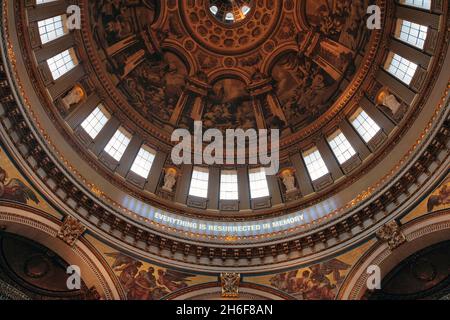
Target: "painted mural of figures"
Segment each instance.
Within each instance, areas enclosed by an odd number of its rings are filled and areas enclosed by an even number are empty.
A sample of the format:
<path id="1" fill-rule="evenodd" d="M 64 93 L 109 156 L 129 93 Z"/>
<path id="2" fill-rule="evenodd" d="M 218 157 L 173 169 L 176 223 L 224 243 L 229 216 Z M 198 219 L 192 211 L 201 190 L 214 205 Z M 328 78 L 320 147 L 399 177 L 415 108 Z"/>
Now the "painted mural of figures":
<path id="1" fill-rule="evenodd" d="M 333 259 L 329 261 L 312 266 L 307 269 L 293 271 L 276 275 L 270 279 L 270 284 L 280 290 L 286 292 L 299 299 L 312 300 L 332 300 L 337 293 L 337 289 L 342 283 L 344 278 L 341 274 L 341 272 L 349 269 L 351 266 L 337 259 Z"/>
<path id="2" fill-rule="evenodd" d="M 136 33 L 136 31 L 133 22 L 133 15 L 136 15 L 140 23 L 144 28 L 151 24 L 154 21 L 155 17 L 156 4 L 152 1 L 136 1 L 132 2 L 123 0 L 100 0 L 91 2 L 93 16 L 94 26 L 98 37 L 105 46 L 105 47 L 110 46 Z"/>
<path id="3" fill-rule="evenodd" d="M 162 269 L 155 270 L 152 266 L 145 267 L 143 263 L 137 260 L 120 253 L 114 252 L 105 254 L 114 260 L 111 265 L 112 269 L 117 275 L 121 284 L 125 291 L 129 300 L 158 300 L 173 292 L 187 287 L 190 279 L 194 276 L 172 270 Z"/>
<path id="4" fill-rule="evenodd" d="M 430 196 L 427 203 L 427 208 L 428 212 L 430 212 L 434 211 L 436 207 L 450 205 L 450 179 L 449 177 L 439 189 L 438 188 L 437 194 Z"/>
<path id="5" fill-rule="evenodd" d="M 130 289 L 134 283 L 135 278 L 142 264 L 140 261 L 133 261 L 131 262 L 115 268 L 114 271 L 119 272 L 120 272 L 119 280 L 125 290 L 130 290 Z"/>
<path id="6" fill-rule="evenodd" d="M 150 121 L 165 124 L 169 121 L 184 88 L 187 72 L 185 64 L 173 54 L 169 52 L 162 53 L 156 46 L 149 54 L 145 54 L 142 47 L 146 47 L 144 36 L 157 17 L 157 0 L 139 0 L 135 1 L 115 0 L 101 0 L 90 2 L 91 22 L 95 37 L 106 58 L 107 64 L 107 70 L 117 82 L 117 86 L 123 93 L 130 104 Z"/>
<path id="7" fill-rule="evenodd" d="M 354 57 L 362 48 L 368 29 L 363 27 L 365 15 L 364 7 L 368 1 L 338 0 L 310 0 L 305 3 L 306 16 L 312 32 L 316 35 L 319 42 L 306 50 L 307 54 L 295 52 L 287 53 L 275 63 L 270 73 L 276 84 L 276 92 L 289 125 L 294 129 L 299 129 L 315 120 L 336 101 L 337 96 L 342 92 L 341 84 L 344 78 L 353 74 L 357 68 Z M 301 43 L 303 33 L 298 35 Z"/>
<path id="8" fill-rule="evenodd" d="M 206 128 L 217 128 L 222 130 L 239 128 L 244 130 L 255 127 L 256 123 L 251 102 L 251 98 L 246 89 L 246 85 L 241 81 L 234 79 L 225 79 L 217 82 L 213 87 L 208 97 L 210 102 L 207 105 L 204 112 L 203 117 L 204 124 Z"/>
<path id="9" fill-rule="evenodd" d="M 342 27 L 339 21 L 335 19 L 332 18 L 334 18 L 330 9 L 326 4 L 322 5 L 318 8 L 317 13 L 320 18 L 320 23 L 319 28 L 320 32 L 324 34 L 325 35 L 332 36 L 340 33 Z"/>
<path id="10" fill-rule="evenodd" d="M 0 199 L 10 200 L 26 204 L 30 201 L 32 201 L 37 204 L 39 203 L 39 200 L 34 192 L 29 188 L 20 180 L 15 178 L 8 180 L 8 174 L 4 169 L 0 167 Z"/>
<path id="11" fill-rule="evenodd" d="M 100 38 L 104 40 L 106 45 L 111 45 L 132 34 L 132 23 L 129 10 L 123 0 L 104 0 L 91 3 L 95 8 L 94 12 L 96 13 L 95 19 L 96 23 L 96 29 L 99 34 Z"/>
<path id="12" fill-rule="evenodd" d="M 128 299 L 133 300 L 157 300 L 170 293 L 166 290 L 158 287 L 154 274 L 155 270 L 151 267 L 149 267 L 148 270 L 143 270 L 139 271 L 138 275 L 134 279 L 133 284 L 130 288 L 128 295 Z"/>
<path id="13" fill-rule="evenodd" d="M 309 23 L 319 32 L 328 38 L 338 42 L 352 50 L 357 50 L 366 31 L 362 26 L 364 23 L 364 19 L 366 14 L 365 9 L 368 5 L 368 1 L 340 0 L 309 0 L 306 5 L 306 13 Z"/>
<path id="14" fill-rule="evenodd" d="M 170 290 L 172 292 L 185 288 L 188 286 L 187 281 L 193 276 L 184 273 L 172 270 L 158 270 L 158 278 L 157 283 L 160 285 L 164 286 Z"/>
<path id="15" fill-rule="evenodd" d="M 155 56 L 151 59 L 149 57 L 128 75 L 119 86 L 135 109 L 139 110 L 151 121 L 160 121 L 165 122 L 169 121 L 174 111 L 186 84 L 187 69 L 176 55 L 167 52 L 163 57 Z"/>
<path id="16" fill-rule="evenodd" d="M 365 20 L 364 19 L 366 12 L 365 8 L 368 6 L 367 1 L 350 1 L 350 12 L 348 17 L 343 28 L 343 31 L 339 40 L 340 43 L 350 49 L 355 50 L 359 47 L 364 37 L 365 32 L 363 31 L 367 28 L 364 27 Z"/>
<path id="17" fill-rule="evenodd" d="M 311 267 L 312 273 L 311 277 L 316 280 L 320 282 L 327 281 L 327 276 L 331 276 L 333 281 L 340 285 L 344 279 L 340 274 L 340 272 L 349 269 L 351 266 L 337 259 L 333 259 L 328 261 Z"/>
<path id="18" fill-rule="evenodd" d="M 339 82 L 334 80 L 316 64 L 310 59 L 304 56 L 294 53 L 290 53 L 280 60 L 274 67 L 272 71 L 272 76 L 276 82 L 276 92 L 279 98 L 281 105 L 286 116 L 292 126 L 297 126 L 314 120 L 327 108 L 334 102 L 333 98 L 338 90 Z"/>
<path id="19" fill-rule="evenodd" d="M 133 260 L 131 257 L 118 253 L 106 253 L 106 256 L 110 257 L 114 259 L 114 261 L 111 266 L 112 269 L 115 270 L 120 267 L 124 265 L 127 265 L 133 262 Z"/>
<path id="20" fill-rule="evenodd" d="M 305 109 L 308 114 L 314 118 L 320 114 L 322 110 L 328 106 L 327 103 L 336 91 L 337 89 L 337 84 L 336 82 L 329 84 L 326 79 L 326 74 L 319 72 L 315 73 L 311 80 L 310 86 L 299 95 L 298 103 L 300 107 Z"/>
<path id="21" fill-rule="evenodd" d="M 270 279 L 270 284 L 274 287 L 280 290 L 285 292 L 289 292 L 288 288 L 287 273 L 281 273 L 274 276 Z"/>

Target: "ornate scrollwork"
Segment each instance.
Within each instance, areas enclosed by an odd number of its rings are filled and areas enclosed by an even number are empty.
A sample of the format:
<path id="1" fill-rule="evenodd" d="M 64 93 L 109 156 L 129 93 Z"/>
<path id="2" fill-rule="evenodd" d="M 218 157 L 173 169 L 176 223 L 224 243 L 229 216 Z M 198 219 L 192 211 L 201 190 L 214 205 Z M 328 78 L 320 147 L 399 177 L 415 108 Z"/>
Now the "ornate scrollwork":
<path id="1" fill-rule="evenodd" d="M 238 273 L 222 273 L 221 276 L 222 293 L 222 297 L 227 298 L 238 298 L 239 296 L 239 288 L 241 279 L 241 275 Z"/>
<path id="2" fill-rule="evenodd" d="M 59 231 L 58 232 L 57 237 L 62 240 L 67 244 L 72 247 L 74 246 L 76 242 L 86 230 L 86 227 L 80 222 L 76 219 L 70 216 L 67 216 L 64 221 Z"/>
<path id="3" fill-rule="evenodd" d="M 390 249 L 393 250 L 399 247 L 407 241 L 405 236 L 404 235 L 401 231 L 400 225 L 396 220 L 392 220 L 380 228 L 376 233 L 376 235 L 379 239 L 388 243 Z"/>

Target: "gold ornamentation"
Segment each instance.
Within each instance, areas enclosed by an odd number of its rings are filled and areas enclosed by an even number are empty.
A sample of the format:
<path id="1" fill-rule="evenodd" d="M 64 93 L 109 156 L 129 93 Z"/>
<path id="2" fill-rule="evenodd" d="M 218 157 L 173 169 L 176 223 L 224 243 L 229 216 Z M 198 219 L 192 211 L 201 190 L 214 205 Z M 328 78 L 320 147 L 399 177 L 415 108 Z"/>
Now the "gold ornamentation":
<path id="1" fill-rule="evenodd" d="M 86 231 L 86 227 L 85 226 L 81 224 L 81 222 L 74 218 L 70 216 L 67 216 L 57 235 L 58 238 L 62 240 L 67 244 L 72 247 L 74 246 L 76 242 L 82 234 Z"/>
<path id="2" fill-rule="evenodd" d="M 224 298 L 238 298 L 239 296 L 239 288 L 241 275 L 238 273 L 223 273 L 221 274 L 222 296 Z"/>
<path id="3" fill-rule="evenodd" d="M 403 244 L 407 241 L 406 238 L 402 232 L 401 233 L 400 225 L 396 220 L 392 220 L 380 228 L 376 233 L 376 235 L 379 239 L 388 243 L 390 249 L 393 250 L 397 248 Z"/>

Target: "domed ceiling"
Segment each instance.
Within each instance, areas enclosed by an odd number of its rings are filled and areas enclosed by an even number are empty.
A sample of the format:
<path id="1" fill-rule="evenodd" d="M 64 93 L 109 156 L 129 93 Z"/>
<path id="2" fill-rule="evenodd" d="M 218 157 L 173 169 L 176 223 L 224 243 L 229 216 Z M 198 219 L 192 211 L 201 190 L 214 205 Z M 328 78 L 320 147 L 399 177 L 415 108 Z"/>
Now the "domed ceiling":
<path id="1" fill-rule="evenodd" d="M 413 9 L 390 1 L 312 0 L 182 0 L 96 1 L 72 1 L 80 8 L 81 26 L 47 43 L 43 42 L 37 23 L 53 14 L 65 15 L 65 3 L 54 1 L 40 5 L 15 1 L 13 8 L 4 5 L 5 17 L 6 63 L 0 73 L 11 74 L 20 103 L 15 104 L 14 93 L 4 96 L 10 132 L 4 133 L 30 178 L 49 199 L 118 246 L 126 245 L 135 255 L 152 255 L 152 259 L 176 260 L 180 265 L 193 262 L 206 268 L 227 264 L 248 268 L 279 264 L 274 257 L 283 256 L 285 260 L 322 259 L 322 251 L 349 246 L 371 232 L 386 216 L 395 214 L 399 203 L 407 201 L 406 197 L 430 186 L 416 178 L 424 172 L 432 174 L 439 169 L 442 162 L 430 169 L 446 142 L 444 99 L 426 100 L 438 82 L 436 96 L 442 96 L 442 74 L 448 43 L 446 9 L 442 2 L 434 2 L 430 12 L 420 9 L 420 15 L 412 15 Z M 196 121 L 202 121 L 204 129 L 281 129 L 279 174 L 266 177 L 270 195 L 257 199 L 251 196 L 249 176 L 255 165 L 221 165 L 203 166 L 211 174 L 206 198 L 196 199 L 189 194 L 193 165 L 175 165 L 169 157 L 174 146 L 170 136 L 178 128 L 193 130 Z M 399 41 L 397 20 L 409 18 L 417 22 L 418 17 L 427 17 L 429 28 L 421 49 Z M 221 173 L 225 170 L 235 170 L 239 198 L 234 201 L 224 201 L 219 197 Z M 415 68 L 407 84 L 389 69 L 395 54 L 411 60 Z M 143 148 L 155 157 L 150 170 L 141 177 L 130 170 Z M 50 62 L 60 52 L 67 52 L 71 69 L 59 77 L 52 77 Z M 122 157 L 115 158 L 105 150 L 118 131 L 130 142 L 123 148 Z M 105 119 L 94 137 L 82 126 L 97 110 L 104 111 Z M 381 10 L 381 30 L 367 28 L 368 8 L 373 3 Z M 342 160 L 333 152 L 330 141 L 337 138 L 353 152 Z M 305 158 L 312 154 L 324 160 L 322 167 L 310 170 Z M 355 126 L 356 119 L 362 115 L 372 131 L 365 136 Z M 317 178 L 312 174 L 325 168 L 327 172 Z M 161 259 L 161 248 L 169 252 Z"/>
<path id="2" fill-rule="evenodd" d="M 365 52 L 369 39 L 368 29 L 363 27 L 366 3 L 362 2 L 338 1 L 334 4 L 323 1 L 256 1 L 144 1 L 136 3 L 95 1 L 87 4 L 90 20 L 90 30 L 85 30 L 87 52 L 106 95 L 114 99 L 119 110 L 144 127 L 162 129 L 168 134 L 176 127 L 192 128 L 193 120 L 203 120 L 205 128 L 280 128 L 287 134 L 300 132 L 328 113 L 335 113 L 341 110 L 344 102 L 341 96 L 351 97 L 357 87 L 350 85 L 355 77 L 362 79 L 366 70 L 357 71 Z M 227 13 L 237 17 L 226 23 Z"/>

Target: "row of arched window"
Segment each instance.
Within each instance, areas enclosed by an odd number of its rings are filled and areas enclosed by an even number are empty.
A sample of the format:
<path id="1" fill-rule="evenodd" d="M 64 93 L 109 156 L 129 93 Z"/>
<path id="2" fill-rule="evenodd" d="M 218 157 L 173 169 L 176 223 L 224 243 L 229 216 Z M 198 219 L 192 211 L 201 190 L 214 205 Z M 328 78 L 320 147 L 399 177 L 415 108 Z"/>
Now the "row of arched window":
<path id="1" fill-rule="evenodd" d="M 417 48 L 423 51 L 429 27 L 398 18 L 395 37 L 401 41 Z M 391 52 L 386 61 L 385 70 L 408 86 L 411 82 L 419 65 L 395 53 Z M 53 41 L 69 33 L 65 22 L 68 17 L 64 14 L 38 21 L 39 35 L 43 45 Z M 70 71 L 79 63 L 74 49 L 70 48 L 57 54 L 46 61 L 54 81 L 58 79 Z M 383 129 L 360 107 L 349 119 L 355 130 L 367 144 Z M 344 164 L 355 156 L 357 152 L 343 132 L 338 130 L 326 138 L 329 145 L 340 165 Z M 111 115 L 101 102 L 84 120 L 81 125 L 84 131 L 93 139 L 97 137 L 111 118 Z M 331 173 L 318 148 L 314 147 L 302 153 L 305 166 L 313 182 Z M 119 127 L 103 150 L 119 163 L 132 140 L 132 134 L 122 127 Z M 148 179 L 156 156 L 156 151 L 144 144 L 141 147 L 134 160 L 130 170 L 144 179 Z M 222 170 L 220 184 L 220 200 L 239 200 L 238 172 L 233 170 Z M 209 169 L 201 167 L 194 167 L 188 195 L 203 198 L 208 198 Z M 270 196 L 269 189 L 264 169 L 250 169 L 248 178 L 251 198 L 256 199 Z M 431 0 L 402 0 L 402 4 L 428 10 L 431 8 Z M 58 0 L 36 0 L 37 6 Z M 215 9 L 211 7 L 213 14 Z"/>

